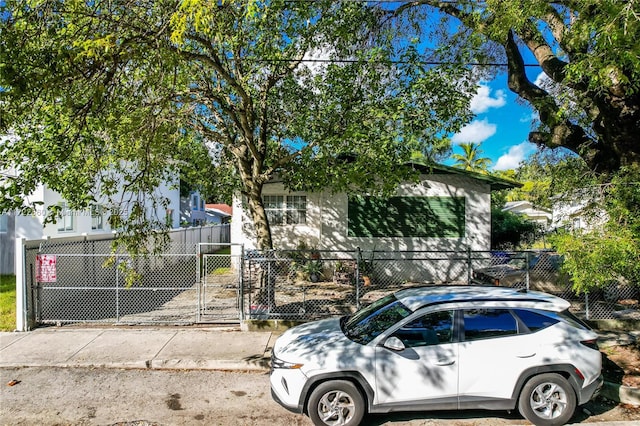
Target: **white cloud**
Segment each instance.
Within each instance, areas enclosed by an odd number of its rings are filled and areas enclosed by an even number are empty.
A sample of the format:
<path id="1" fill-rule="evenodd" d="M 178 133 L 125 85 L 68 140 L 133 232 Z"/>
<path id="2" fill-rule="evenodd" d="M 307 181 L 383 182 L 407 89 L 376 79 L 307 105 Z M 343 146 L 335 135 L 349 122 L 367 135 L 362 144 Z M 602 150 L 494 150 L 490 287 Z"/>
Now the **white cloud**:
<path id="1" fill-rule="evenodd" d="M 477 92 L 471 100 L 470 105 L 471 111 L 476 114 L 485 112 L 491 108 L 500 108 L 506 104 L 506 93 L 502 90 L 496 90 L 493 98 L 491 95 L 491 89 L 489 86 L 480 84 L 478 87 Z"/>
<path id="2" fill-rule="evenodd" d="M 529 142 L 524 142 L 510 147 L 507 153 L 499 157 L 492 170 L 508 170 L 517 168 L 523 160 L 537 149 L 535 145 Z"/>
<path id="3" fill-rule="evenodd" d="M 533 111 L 529 114 L 523 115 L 519 120 L 519 122 L 524 123 L 530 123 L 535 122 L 539 120 L 539 116 L 538 111 Z"/>
<path id="4" fill-rule="evenodd" d="M 492 136 L 496 133 L 497 126 L 495 124 L 489 123 L 487 119 L 475 120 L 461 129 L 460 132 L 456 133 L 452 138 L 452 143 L 480 143 Z"/>

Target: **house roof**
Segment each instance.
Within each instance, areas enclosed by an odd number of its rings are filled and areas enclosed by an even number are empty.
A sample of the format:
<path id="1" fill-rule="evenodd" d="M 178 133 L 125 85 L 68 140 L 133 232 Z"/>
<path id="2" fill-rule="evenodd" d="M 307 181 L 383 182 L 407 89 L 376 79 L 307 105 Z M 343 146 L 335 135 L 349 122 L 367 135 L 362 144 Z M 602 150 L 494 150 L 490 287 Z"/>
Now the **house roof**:
<path id="1" fill-rule="evenodd" d="M 492 190 L 499 190 L 517 188 L 524 186 L 520 183 L 515 181 L 486 174 L 462 169 L 435 163 L 427 163 L 415 160 L 409 164 L 423 171 L 426 174 L 454 174 L 466 176 L 478 180 L 483 181 L 489 184 Z"/>
<path id="2" fill-rule="evenodd" d="M 205 204 L 205 210 L 217 212 L 221 213 L 222 215 L 231 216 L 232 214 L 232 207 L 226 204 Z"/>
<path id="3" fill-rule="evenodd" d="M 516 201 L 506 202 L 501 211 L 508 211 L 517 214 L 523 215 L 531 219 L 536 220 L 545 219 L 547 222 L 552 220 L 552 214 L 549 210 L 542 208 L 535 207 L 530 201 L 524 200 Z"/>

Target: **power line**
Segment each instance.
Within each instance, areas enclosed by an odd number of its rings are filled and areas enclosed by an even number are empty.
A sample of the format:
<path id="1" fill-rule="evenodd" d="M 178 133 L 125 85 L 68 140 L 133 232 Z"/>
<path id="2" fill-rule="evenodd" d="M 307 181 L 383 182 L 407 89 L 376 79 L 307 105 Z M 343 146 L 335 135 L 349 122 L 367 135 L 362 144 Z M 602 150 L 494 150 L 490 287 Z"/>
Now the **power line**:
<path id="1" fill-rule="evenodd" d="M 242 60 L 257 62 L 276 63 L 292 63 L 296 62 L 305 63 L 333 63 L 356 64 L 373 64 L 418 65 L 459 65 L 485 67 L 506 67 L 509 65 L 505 62 L 489 62 L 485 63 L 477 62 L 469 62 L 431 61 L 406 61 L 398 60 L 382 61 L 378 60 L 372 61 L 352 59 L 292 59 L 272 58 L 274 59 L 266 58 L 262 59 L 258 58 L 242 58 Z M 541 67 L 541 65 L 537 63 L 523 64 L 524 67 Z M 229 58 L 226 60 L 235 61 L 238 59 Z M 349 0 L 352 1 L 362 1 L 360 0 Z"/>

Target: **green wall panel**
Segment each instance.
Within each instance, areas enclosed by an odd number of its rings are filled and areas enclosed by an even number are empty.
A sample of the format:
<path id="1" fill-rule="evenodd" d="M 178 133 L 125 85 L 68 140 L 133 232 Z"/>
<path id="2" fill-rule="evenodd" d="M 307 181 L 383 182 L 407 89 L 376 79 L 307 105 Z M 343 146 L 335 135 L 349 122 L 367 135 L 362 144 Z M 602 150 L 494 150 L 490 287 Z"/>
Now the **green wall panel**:
<path id="1" fill-rule="evenodd" d="M 465 233 L 465 197 L 399 197 L 383 198 L 360 196 L 349 197 L 348 208 L 348 237 L 423 237 L 452 238 L 463 237 Z"/>

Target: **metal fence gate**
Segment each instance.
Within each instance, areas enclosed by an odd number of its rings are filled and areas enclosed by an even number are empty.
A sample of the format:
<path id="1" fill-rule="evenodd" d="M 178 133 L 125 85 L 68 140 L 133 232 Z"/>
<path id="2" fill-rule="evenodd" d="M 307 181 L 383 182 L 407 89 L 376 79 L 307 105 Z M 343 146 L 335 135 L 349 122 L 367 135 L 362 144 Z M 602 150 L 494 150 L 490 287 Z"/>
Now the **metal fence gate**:
<path id="1" fill-rule="evenodd" d="M 227 240 L 209 244 L 228 247 L 228 224 L 227 226 L 196 228 L 190 234 L 182 230 L 170 233 L 171 241 L 162 253 L 145 256 L 131 256 L 126 253 L 113 253 L 112 248 L 112 237 L 94 236 L 24 242 L 24 273 L 20 280 L 23 290 L 25 327 L 29 328 L 41 324 L 85 323 L 130 324 L 190 324 L 211 321 L 211 305 L 201 305 L 201 291 L 211 285 L 211 281 L 200 281 L 201 276 L 207 280 L 209 276 L 200 274 L 202 266 L 197 245 L 187 240 L 201 238 L 207 241 Z M 238 311 L 234 304 L 234 315 L 225 311 L 221 317 L 238 319 Z M 219 257 L 224 264 L 213 269 L 220 268 L 230 263 L 230 256 Z M 213 262 L 208 262 L 206 268 L 211 269 Z M 206 311 L 210 315 L 200 315 Z"/>
<path id="2" fill-rule="evenodd" d="M 199 261 L 198 272 L 199 276 L 198 307 L 196 322 L 201 323 L 232 322 L 238 322 L 241 318 L 241 270 L 242 266 L 241 255 L 231 255 L 231 244 L 203 244 L 198 245 L 198 257 Z"/>

